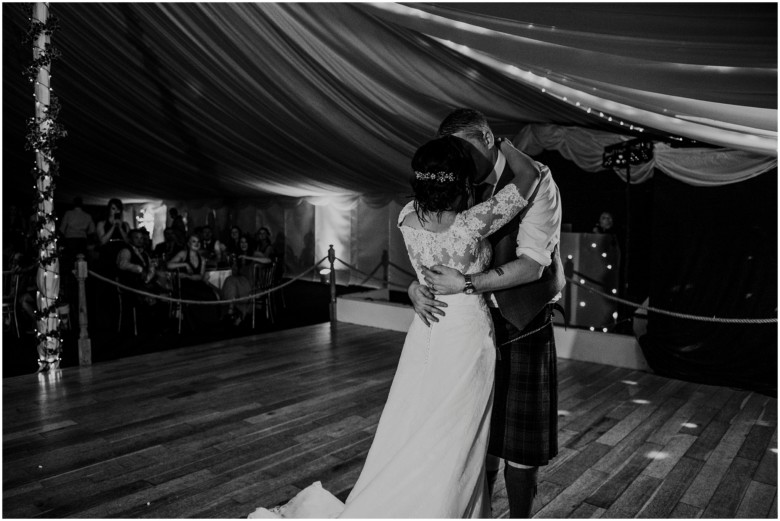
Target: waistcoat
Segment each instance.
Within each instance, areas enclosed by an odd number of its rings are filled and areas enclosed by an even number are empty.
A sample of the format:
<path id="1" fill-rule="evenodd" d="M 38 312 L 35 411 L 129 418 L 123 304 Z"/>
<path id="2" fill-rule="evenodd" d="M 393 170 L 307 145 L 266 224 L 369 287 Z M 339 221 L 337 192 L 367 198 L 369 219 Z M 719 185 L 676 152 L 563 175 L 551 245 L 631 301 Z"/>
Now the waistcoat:
<path id="1" fill-rule="evenodd" d="M 551 253 L 551 264 L 545 267 L 540 278 L 535 281 L 493 292 L 502 316 L 521 331 L 539 314 L 546 304 L 550 302 L 565 286 L 565 278 L 558 244 Z M 518 229 L 523 218 L 533 204 L 540 184 L 537 184 L 537 188 L 529 199 L 529 204 L 516 216 L 500 229 L 488 237 L 493 249 L 493 256 L 491 267 L 500 266 L 518 258 L 516 253 Z M 496 193 L 515 176 L 508 161 L 495 189 Z"/>

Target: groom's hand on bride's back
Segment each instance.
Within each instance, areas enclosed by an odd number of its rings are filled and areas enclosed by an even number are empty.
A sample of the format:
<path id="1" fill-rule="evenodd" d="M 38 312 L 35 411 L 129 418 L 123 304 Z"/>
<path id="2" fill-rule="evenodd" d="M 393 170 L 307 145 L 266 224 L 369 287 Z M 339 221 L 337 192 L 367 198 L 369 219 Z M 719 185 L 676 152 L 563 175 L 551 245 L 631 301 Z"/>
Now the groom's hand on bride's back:
<path id="1" fill-rule="evenodd" d="M 447 295 L 461 293 L 465 286 L 465 277 L 461 272 L 453 268 L 442 265 L 435 265 L 428 268 L 423 267 L 422 272 L 426 283 L 431 289 L 434 294 L 441 295 Z"/>
<path id="2" fill-rule="evenodd" d="M 426 326 L 430 326 L 432 322 L 439 322 L 435 315 L 445 316 L 445 312 L 439 308 L 447 307 L 447 304 L 441 301 L 435 300 L 435 296 L 429 287 L 421 284 L 415 280 L 410 285 L 408 289 L 408 294 L 413 305 L 415 311 Z"/>

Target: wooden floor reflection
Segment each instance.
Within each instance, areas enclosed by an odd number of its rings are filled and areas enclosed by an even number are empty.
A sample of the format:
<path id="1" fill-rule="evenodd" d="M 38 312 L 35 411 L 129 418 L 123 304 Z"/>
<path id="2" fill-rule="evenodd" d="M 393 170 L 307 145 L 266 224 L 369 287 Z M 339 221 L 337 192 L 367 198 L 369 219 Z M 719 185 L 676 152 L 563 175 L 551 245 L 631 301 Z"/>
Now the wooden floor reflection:
<path id="1" fill-rule="evenodd" d="M 47 376 L 29 375 L 3 379 L 3 516 L 15 518 L 211 518 L 246 517 L 256 506 L 275 506 L 316 480 L 344 499 L 358 476 L 389 389 L 404 337 L 402 333 L 340 323 L 335 334 L 328 323 L 105 362 L 86 368 L 67 368 Z M 559 363 L 560 455 L 541 472 L 535 517 L 777 518 L 777 400 L 757 393 L 673 380 L 638 371 L 561 359 Z M 499 481 L 493 504 L 495 517 L 508 516 L 503 480 Z"/>

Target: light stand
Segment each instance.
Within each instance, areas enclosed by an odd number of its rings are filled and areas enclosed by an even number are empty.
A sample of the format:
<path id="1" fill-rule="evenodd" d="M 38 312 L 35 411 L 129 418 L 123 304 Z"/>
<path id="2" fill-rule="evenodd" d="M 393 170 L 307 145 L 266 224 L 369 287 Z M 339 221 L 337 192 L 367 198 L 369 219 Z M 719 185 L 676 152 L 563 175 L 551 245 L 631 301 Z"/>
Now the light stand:
<path id="1" fill-rule="evenodd" d="M 629 297 L 629 270 L 631 223 L 631 165 L 637 165 L 649 161 L 653 156 L 653 143 L 639 139 L 634 139 L 605 147 L 603 155 L 603 165 L 604 169 L 625 168 L 626 172 L 626 187 L 625 200 L 626 218 L 625 241 L 625 252 L 623 256 L 622 274 L 623 280 L 622 288 L 624 299 Z"/>

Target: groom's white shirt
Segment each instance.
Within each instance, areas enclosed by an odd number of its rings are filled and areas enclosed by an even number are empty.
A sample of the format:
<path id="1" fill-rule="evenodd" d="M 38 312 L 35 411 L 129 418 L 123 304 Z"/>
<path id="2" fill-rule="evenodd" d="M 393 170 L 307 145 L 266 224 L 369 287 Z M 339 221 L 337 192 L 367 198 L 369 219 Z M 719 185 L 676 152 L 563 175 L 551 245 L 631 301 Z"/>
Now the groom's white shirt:
<path id="1" fill-rule="evenodd" d="M 541 184 L 534 201 L 519 226 L 518 230 L 516 256 L 525 255 L 545 267 L 551 264 L 551 253 L 560 240 L 561 220 L 562 216 L 559 190 L 552 177 L 547 166 L 537 162 L 542 174 Z M 484 181 L 493 184 L 494 189 L 506 167 L 506 157 L 499 149 L 497 159 L 492 171 Z M 489 304 L 493 307 L 499 307 L 492 292 L 487 295 Z"/>

